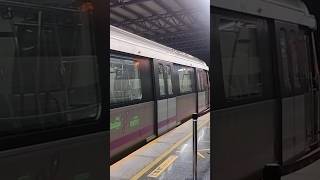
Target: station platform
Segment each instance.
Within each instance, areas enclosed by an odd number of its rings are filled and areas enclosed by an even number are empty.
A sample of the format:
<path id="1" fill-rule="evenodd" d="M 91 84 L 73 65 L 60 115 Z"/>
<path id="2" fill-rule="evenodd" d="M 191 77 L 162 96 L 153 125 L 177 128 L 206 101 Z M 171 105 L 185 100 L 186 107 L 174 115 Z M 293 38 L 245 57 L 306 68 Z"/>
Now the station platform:
<path id="1" fill-rule="evenodd" d="M 281 180 L 319 180 L 320 178 L 320 159 L 316 158 L 319 160 L 317 160 L 305 167 L 299 170 L 282 177 Z M 319 147 L 316 151 L 317 155 L 318 157 L 319 155 L 320 149 Z"/>
<path id="2" fill-rule="evenodd" d="M 171 180 L 174 179 L 192 179 L 192 171 L 193 167 L 192 156 L 192 121 L 191 119 L 163 135 L 157 138 L 131 154 L 117 162 L 110 167 L 110 180 L 122 180 L 151 179 Z M 208 180 L 210 179 L 210 112 L 198 118 L 198 166 L 197 170 L 198 175 L 197 179 Z"/>

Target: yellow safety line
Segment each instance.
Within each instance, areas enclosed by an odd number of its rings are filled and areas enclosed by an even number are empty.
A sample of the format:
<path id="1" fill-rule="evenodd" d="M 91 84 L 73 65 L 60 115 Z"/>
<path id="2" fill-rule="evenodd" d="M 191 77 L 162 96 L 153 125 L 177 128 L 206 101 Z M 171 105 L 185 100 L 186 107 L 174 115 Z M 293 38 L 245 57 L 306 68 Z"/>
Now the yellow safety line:
<path id="1" fill-rule="evenodd" d="M 208 149 L 201 149 L 197 151 L 210 151 L 209 147 Z"/>
<path id="2" fill-rule="evenodd" d="M 172 155 L 170 156 L 164 161 L 155 169 L 147 176 L 149 177 L 156 178 L 162 174 L 174 161 L 179 157 L 175 155 Z"/>
<path id="3" fill-rule="evenodd" d="M 197 156 L 198 155 L 204 159 L 205 159 L 205 155 L 204 157 L 200 152 L 197 152 Z"/>
<path id="4" fill-rule="evenodd" d="M 151 162 L 145 167 L 134 176 L 130 179 L 133 180 L 137 180 L 142 176 L 154 166 L 158 163 L 165 157 L 167 156 L 175 149 L 187 140 L 192 136 L 192 132 L 186 136 L 171 147 L 161 155 L 153 161 Z M 205 125 L 209 122 L 210 122 L 210 117 L 208 120 L 204 120 L 205 122 L 200 125 L 199 125 L 198 129 L 202 128 Z"/>

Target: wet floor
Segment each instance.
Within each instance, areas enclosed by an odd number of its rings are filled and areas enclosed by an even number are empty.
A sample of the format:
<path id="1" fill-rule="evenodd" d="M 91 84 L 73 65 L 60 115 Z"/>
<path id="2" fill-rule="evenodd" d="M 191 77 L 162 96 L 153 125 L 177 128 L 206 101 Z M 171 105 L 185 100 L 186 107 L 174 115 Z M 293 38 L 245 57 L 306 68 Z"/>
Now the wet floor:
<path id="1" fill-rule="evenodd" d="M 174 180 L 193 179 L 193 152 L 192 137 L 185 142 L 173 151 L 166 157 L 144 174 L 140 179 L 145 179 L 152 180 L 156 179 L 163 180 Z M 197 158 L 198 162 L 197 171 L 198 174 L 197 179 L 200 180 L 210 180 L 210 124 L 209 122 L 198 130 L 198 149 Z"/>

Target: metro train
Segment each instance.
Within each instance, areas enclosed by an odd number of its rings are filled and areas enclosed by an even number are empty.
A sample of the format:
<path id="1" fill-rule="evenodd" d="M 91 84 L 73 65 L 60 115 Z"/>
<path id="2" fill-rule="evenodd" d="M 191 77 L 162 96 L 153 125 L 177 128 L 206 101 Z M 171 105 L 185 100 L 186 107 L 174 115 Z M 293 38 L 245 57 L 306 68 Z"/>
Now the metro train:
<path id="1" fill-rule="evenodd" d="M 223 0 L 212 0 L 211 5 L 211 43 L 212 61 L 214 69 L 212 79 L 214 116 L 213 125 L 216 129 L 213 131 L 214 143 L 214 179 L 240 179 L 244 178 L 259 179 L 264 165 L 268 163 L 277 163 L 284 166 L 290 165 L 318 146 L 320 138 L 320 115 L 319 64 L 318 59 L 319 39 L 315 17 L 309 13 L 307 6 L 300 0 L 249 0 L 245 1 Z"/>
<path id="2" fill-rule="evenodd" d="M 140 145 L 151 140 L 177 126 L 182 123 L 187 119 L 191 117 L 192 113 L 198 112 L 199 113 L 208 109 L 210 104 L 209 99 L 209 85 L 208 66 L 202 61 L 194 57 L 128 32 L 112 26 L 111 25 L 110 30 L 110 104 L 111 108 L 110 113 L 110 155 L 112 159 L 117 159 L 125 154 L 129 153 L 134 149 Z"/>

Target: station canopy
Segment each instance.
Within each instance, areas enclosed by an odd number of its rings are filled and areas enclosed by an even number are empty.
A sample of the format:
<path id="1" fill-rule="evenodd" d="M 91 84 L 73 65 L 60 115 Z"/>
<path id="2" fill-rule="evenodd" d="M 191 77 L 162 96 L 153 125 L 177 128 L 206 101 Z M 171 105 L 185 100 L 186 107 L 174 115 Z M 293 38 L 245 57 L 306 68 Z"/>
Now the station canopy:
<path id="1" fill-rule="evenodd" d="M 210 43 L 210 4 L 209 0 L 110 0 L 110 21 L 111 25 L 115 26 L 159 43 L 192 55 L 204 61 L 209 65 Z"/>

